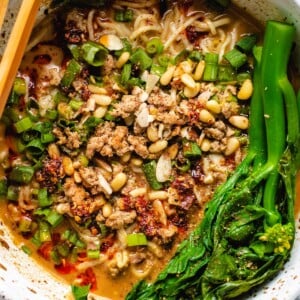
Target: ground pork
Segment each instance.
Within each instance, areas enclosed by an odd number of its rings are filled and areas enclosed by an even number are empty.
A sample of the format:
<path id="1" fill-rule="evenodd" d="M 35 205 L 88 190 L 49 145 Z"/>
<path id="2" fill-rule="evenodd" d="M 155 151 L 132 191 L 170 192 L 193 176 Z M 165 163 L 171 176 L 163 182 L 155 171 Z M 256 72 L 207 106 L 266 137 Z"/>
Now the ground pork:
<path id="1" fill-rule="evenodd" d="M 126 126 L 117 126 L 112 122 L 104 122 L 98 126 L 94 135 L 88 140 L 86 154 L 88 158 L 92 158 L 96 152 L 100 153 L 102 156 L 106 156 L 110 157 L 116 154 L 119 156 L 121 156 L 130 151 L 130 147 L 127 141 L 128 129 Z"/>
<path id="2" fill-rule="evenodd" d="M 147 140 L 147 139 L 141 136 L 128 135 L 128 141 L 131 145 L 133 150 L 140 156 L 146 159 L 149 154 L 149 152 L 146 144 Z"/>
<path id="3" fill-rule="evenodd" d="M 82 142 L 81 142 L 79 133 L 76 131 L 70 131 L 72 130 L 68 127 L 66 127 L 64 131 L 58 127 L 55 127 L 52 131 L 52 132 L 58 139 L 58 140 L 57 144 L 61 145 L 65 145 L 69 150 L 77 149 L 81 146 Z"/>
<path id="4" fill-rule="evenodd" d="M 111 214 L 106 220 L 106 221 L 105 225 L 112 228 L 113 229 L 120 229 L 124 227 L 126 225 L 133 223 L 136 217 L 136 212 L 133 210 L 129 212 L 121 211 L 116 211 Z"/>
<path id="5" fill-rule="evenodd" d="M 109 185 L 101 173 L 98 167 L 86 167 L 84 168 L 80 168 L 79 171 L 80 174 L 82 179 L 82 184 L 89 190 L 92 195 L 96 195 L 100 193 L 110 194 L 113 192 L 112 191 Z"/>
<path id="6" fill-rule="evenodd" d="M 136 111 L 137 111 L 141 103 L 137 95 L 123 95 L 121 101 L 114 104 L 114 110 L 110 113 L 114 116 L 121 116 L 122 118 L 126 118 Z"/>

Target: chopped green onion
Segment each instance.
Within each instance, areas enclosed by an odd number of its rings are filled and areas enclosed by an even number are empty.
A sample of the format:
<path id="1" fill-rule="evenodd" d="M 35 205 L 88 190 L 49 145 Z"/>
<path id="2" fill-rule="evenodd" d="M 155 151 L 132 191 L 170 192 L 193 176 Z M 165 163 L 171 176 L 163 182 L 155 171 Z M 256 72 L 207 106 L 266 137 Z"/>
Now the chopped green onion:
<path id="1" fill-rule="evenodd" d="M 130 9 L 127 9 L 123 10 L 118 10 L 116 11 L 114 16 L 114 20 L 118 22 L 131 22 L 133 19 L 133 15 L 134 17 L 133 11 Z"/>
<path id="2" fill-rule="evenodd" d="M 46 147 L 42 144 L 40 139 L 35 139 L 31 141 L 26 145 L 26 151 L 27 149 L 29 153 L 35 156 L 39 156 L 40 155 L 44 152 L 45 148 Z"/>
<path id="3" fill-rule="evenodd" d="M 202 58 L 202 53 L 201 55 L 200 51 L 194 50 L 189 54 L 188 58 L 193 61 L 195 62 L 199 62 Z"/>
<path id="4" fill-rule="evenodd" d="M 58 244 L 56 247 L 57 251 L 59 254 L 61 256 L 65 258 L 68 257 L 68 256 L 70 252 L 70 248 L 67 243 L 63 242 L 65 243 Z"/>
<path id="5" fill-rule="evenodd" d="M 142 246 L 147 245 L 147 239 L 144 233 L 131 233 L 133 234 L 128 234 L 126 237 L 127 245 L 131 247 L 132 246 Z"/>
<path id="6" fill-rule="evenodd" d="M 60 256 L 56 249 L 52 249 L 50 253 L 50 257 L 54 264 L 57 265 L 61 264 L 61 260 L 62 261 Z"/>
<path id="7" fill-rule="evenodd" d="M 87 257 L 91 259 L 98 259 L 100 257 L 100 253 L 99 249 L 88 249 L 87 252 Z"/>
<path id="8" fill-rule="evenodd" d="M 48 193 L 47 188 L 43 188 L 38 190 L 38 197 L 37 195 L 39 204 L 40 207 L 46 207 L 51 205 L 52 204 L 52 200 L 48 195 Z"/>
<path id="9" fill-rule="evenodd" d="M 191 166 L 191 162 L 187 157 L 186 159 L 185 157 L 184 162 L 180 162 L 176 161 L 175 164 L 175 166 L 179 171 L 184 172 L 188 172 L 186 171 L 190 170 Z"/>
<path id="10" fill-rule="evenodd" d="M 61 81 L 61 84 L 63 88 L 69 88 L 74 80 L 75 80 L 76 76 L 81 72 L 82 68 L 82 67 L 75 59 L 71 59 L 68 64 L 65 72 Z"/>
<path id="11" fill-rule="evenodd" d="M 245 72 L 237 74 L 237 77 L 236 78 L 238 83 L 241 84 L 247 79 L 251 79 L 251 74 L 247 72 Z"/>
<path id="12" fill-rule="evenodd" d="M 30 241 L 37 247 L 40 247 L 42 243 L 40 239 L 40 232 L 38 231 L 37 230 L 33 236 Z"/>
<path id="13" fill-rule="evenodd" d="M 74 300 L 86 300 L 88 296 L 90 289 L 90 285 L 80 286 L 72 285 L 71 287 L 72 293 L 74 297 Z"/>
<path id="14" fill-rule="evenodd" d="M 39 223 L 39 239 L 43 244 L 43 242 L 47 242 L 52 240 L 51 235 L 50 227 L 47 223 L 42 221 L 42 222 Z"/>
<path id="15" fill-rule="evenodd" d="M 151 74 L 156 74 L 154 75 L 162 76 L 163 72 L 164 74 L 166 70 L 166 67 L 160 65 L 154 64 L 152 64 L 150 71 Z"/>
<path id="16" fill-rule="evenodd" d="M 55 120 L 57 118 L 58 114 L 59 113 L 55 110 L 47 110 L 45 116 L 47 119 L 51 120 Z"/>
<path id="17" fill-rule="evenodd" d="M 206 81 L 215 81 L 217 80 L 218 70 L 218 61 L 219 57 L 218 54 L 214 53 L 207 53 L 205 56 L 205 67 L 203 76 L 203 80 Z"/>
<path id="18" fill-rule="evenodd" d="M 38 121 L 40 115 L 39 114 L 39 107 L 38 103 L 34 99 L 30 99 L 26 105 L 26 111 L 31 120 L 35 122 L 36 121 Z"/>
<path id="19" fill-rule="evenodd" d="M 179 54 L 177 54 L 174 59 L 174 64 L 176 65 L 180 63 L 182 61 L 186 60 L 190 52 L 187 50 L 186 49 L 182 50 Z"/>
<path id="20" fill-rule="evenodd" d="M 14 90 L 12 90 L 9 97 L 8 102 L 9 105 L 17 105 L 19 104 L 20 96 L 18 95 L 17 94 Z"/>
<path id="21" fill-rule="evenodd" d="M 188 141 L 184 141 L 183 144 L 183 156 L 186 158 L 192 159 L 199 158 L 202 154 L 202 152 L 200 148 L 196 142 Z"/>
<path id="22" fill-rule="evenodd" d="M 83 104 L 83 102 L 76 99 L 72 99 L 69 103 L 69 105 L 73 110 L 78 111 L 81 107 Z"/>
<path id="23" fill-rule="evenodd" d="M 19 183 L 23 183 L 28 184 L 31 180 L 34 174 L 34 168 L 30 166 L 18 166 L 14 167 L 9 175 L 9 179 L 15 182 Z"/>
<path id="24" fill-rule="evenodd" d="M 132 55 L 131 54 L 130 60 L 133 64 L 137 65 L 141 71 L 143 71 L 151 67 L 152 63 L 152 60 L 148 55 L 142 48 L 137 48 L 139 49 L 136 49 Z"/>
<path id="25" fill-rule="evenodd" d="M 6 196 L 8 191 L 7 181 L 6 179 L 2 179 L 1 181 L 0 179 L 0 196 Z"/>
<path id="26" fill-rule="evenodd" d="M 51 133 L 42 133 L 41 138 L 41 143 L 44 144 L 50 143 L 54 141 L 55 141 L 56 137 Z"/>
<path id="27" fill-rule="evenodd" d="M 57 227 L 64 219 L 63 215 L 62 215 L 57 212 L 53 210 L 52 209 L 48 215 L 47 215 L 45 219 L 50 223 L 52 227 Z"/>
<path id="28" fill-rule="evenodd" d="M 147 53 L 151 55 L 158 54 L 162 53 L 164 48 L 162 41 L 157 37 L 154 37 L 148 41 L 146 45 L 146 49 Z"/>
<path id="29" fill-rule="evenodd" d="M 21 133 L 29 129 L 33 126 L 33 124 L 30 118 L 31 117 L 26 117 L 22 119 L 14 124 L 15 128 L 17 132 L 17 133 Z"/>
<path id="30" fill-rule="evenodd" d="M 19 200 L 18 199 L 19 189 L 17 186 L 10 185 L 7 190 L 7 196 L 6 196 L 8 200 L 15 201 Z"/>
<path id="31" fill-rule="evenodd" d="M 170 61 L 170 57 L 166 55 L 159 55 L 157 58 L 157 60 L 160 66 L 161 65 L 163 67 L 167 67 Z"/>
<path id="32" fill-rule="evenodd" d="M 247 55 L 243 53 L 237 49 L 234 48 L 225 54 L 224 57 L 233 67 L 237 69 L 243 65 L 247 62 Z"/>
<path id="33" fill-rule="evenodd" d="M 30 256 L 32 254 L 32 250 L 26 245 L 22 245 L 21 248 L 21 250 L 25 253 Z"/>
<path id="34" fill-rule="evenodd" d="M 149 162 L 144 164 L 142 167 L 143 171 L 148 182 L 152 189 L 157 190 L 159 190 L 164 186 L 157 180 L 156 175 L 156 167 L 157 165 L 155 160 L 153 160 Z"/>
<path id="35" fill-rule="evenodd" d="M 73 44 L 69 44 L 68 47 L 72 54 L 75 59 L 78 60 L 80 59 L 81 51 L 80 47 L 77 45 Z"/>
<path id="36" fill-rule="evenodd" d="M 71 234 L 71 230 L 67 229 L 62 233 L 61 237 L 63 241 L 64 240 L 69 240 L 69 238 Z"/>
<path id="37" fill-rule="evenodd" d="M 122 69 L 121 76 L 121 84 L 123 84 L 123 85 L 127 83 L 130 78 L 131 74 L 131 64 L 127 63 L 125 64 L 124 65 Z"/>
<path id="38" fill-rule="evenodd" d="M 218 80 L 222 83 L 228 83 L 232 82 L 236 80 L 236 73 L 234 69 L 233 69 L 231 65 L 227 64 L 228 65 L 219 65 L 218 78 Z"/>
<path id="39" fill-rule="evenodd" d="M 108 54 L 108 50 L 104 47 L 96 42 L 88 41 L 81 46 L 83 59 L 89 64 L 96 67 L 102 66 Z"/>
<path id="40" fill-rule="evenodd" d="M 237 42 L 235 46 L 240 50 L 243 52 L 248 53 L 250 53 L 255 45 L 257 41 L 257 35 L 255 34 L 249 34 L 244 36 Z"/>
<path id="41" fill-rule="evenodd" d="M 13 87 L 13 91 L 18 95 L 25 95 L 26 93 L 26 84 L 25 79 L 20 77 L 16 77 L 14 81 Z"/>
<path id="42" fill-rule="evenodd" d="M 29 218 L 25 216 L 23 216 L 20 220 L 18 226 L 18 230 L 22 233 L 30 232 L 31 230 L 32 220 Z"/>

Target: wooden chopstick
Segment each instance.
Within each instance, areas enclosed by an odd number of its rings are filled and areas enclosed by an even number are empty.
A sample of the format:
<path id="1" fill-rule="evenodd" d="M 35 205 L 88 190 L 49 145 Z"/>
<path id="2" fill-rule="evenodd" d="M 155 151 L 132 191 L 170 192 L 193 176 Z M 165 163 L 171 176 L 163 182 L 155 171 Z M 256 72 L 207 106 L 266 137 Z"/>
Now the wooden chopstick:
<path id="1" fill-rule="evenodd" d="M 0 29 L 1 29 L 6 13 L 9 1 L 10 0 L 1 0 L 0 3 Z"/>
<path id="2" fill-rule="evenodd" d="M 23 0 L 15 23 L 12 30 L 5 50 L 2 59 L 0 63 L 0 116 L 1 118 L 4 109 L 12 86 L 18 69 L 20 64 L 27 44 L 33 27 L 40 4 L 41 0 Z"/>

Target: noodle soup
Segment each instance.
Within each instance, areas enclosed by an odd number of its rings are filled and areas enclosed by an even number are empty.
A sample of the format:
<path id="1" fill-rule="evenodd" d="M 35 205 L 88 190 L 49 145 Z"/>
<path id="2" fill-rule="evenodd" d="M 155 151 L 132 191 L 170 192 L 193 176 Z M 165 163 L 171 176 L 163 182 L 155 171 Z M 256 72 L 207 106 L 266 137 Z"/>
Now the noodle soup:
<path id="1" fill-rule="evenodd" d="M 25 251 L 58 275 L 75 285 L 90 285 L 92 292 L 114 299 L 123 299 L 134 283 L 141 279 L 153 280 L 172 256 L 177 246 L 201 220 L 205 204 L 210 200 L 216 188 L 224 182 L 245 156 L 248 143 L 248 121 L 249 100 L 252 94 L 252 79 L 253 61 L 249 50 L 236 44 L 246 39 L 253 45 L 259 41 L 260 29 L 233 9 L 220 14 L 200 1 L 197 5 L 188 2 L 170 4 L 168 11 L 158 6 L 158 1 L 130 2 L 117 0 L 108 8 L 67 7 L 45 19 L 45 27 L 35 32 L 23 60 L 1 123 L 2 135 L 7 143 L 1 145 L 2 194 L 7 198 L 1 205 L 1 216 Z M 241 55 L 238 61 L 231 58 L 233 48 Z"/>

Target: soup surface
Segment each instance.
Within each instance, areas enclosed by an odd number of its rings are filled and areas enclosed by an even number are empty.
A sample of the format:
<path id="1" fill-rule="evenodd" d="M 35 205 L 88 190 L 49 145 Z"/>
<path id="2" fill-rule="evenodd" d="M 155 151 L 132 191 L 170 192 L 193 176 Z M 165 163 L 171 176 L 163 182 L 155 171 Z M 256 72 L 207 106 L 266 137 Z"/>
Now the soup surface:
<path id="1" fill-rule="evenodd" d="M 233 8 L 222 14 L 198 0 L 196 5 L 190 1 L 178 2 L 162 8 L 156 0 L 131 2 L 116 0 L 108 8 L 66 7 L 55 14 L 47 16 L 30 41 L 1 123 L 1 134 L 5 143 L 1 143 L 1 192 L 7 200 L 1 202 L 1 217 L 10 228 L 20 246 L 40 263 L 74 285 L 91 285 L 91 290 L 100 295 L 114 299 L 123 299 L 134 283 L 143 278 L 153 280 L 173 254 L 177 246 L 201 220 L 205 204 L 210 200 L 215 189 L 221 184 L 243 159 L 247 148 L 248 104 L 252 91 L 252 59 L 247 50 L 236 43 L 246 39 L 254 45 L 259 39 L 259 28 Z M 238 59 L 232 58 L 233 48 L 242 56 Z"/>

